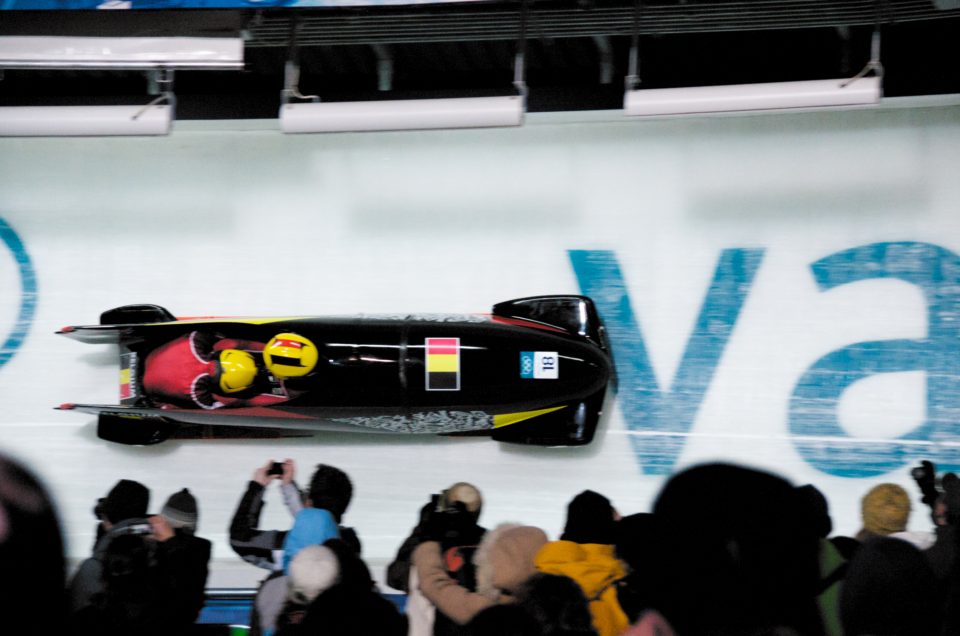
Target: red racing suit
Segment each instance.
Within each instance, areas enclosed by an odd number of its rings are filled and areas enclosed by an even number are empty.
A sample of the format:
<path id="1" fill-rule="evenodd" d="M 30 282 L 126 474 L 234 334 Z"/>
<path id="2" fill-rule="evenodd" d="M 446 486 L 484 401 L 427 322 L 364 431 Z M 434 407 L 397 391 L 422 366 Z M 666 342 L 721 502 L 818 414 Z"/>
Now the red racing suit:
<path id="1" fill-rule="evenodd" d="M 215 378 L 219 353 L 227 349 L 238 349 L 250 352 L 258 358 L 264 347 L 263 343 L 252 341 L 217 337 L 209 333 L 194 331 L 155 348 L 146 358 L 143 382 L 144 392 L 163 408 L 193 408 L 214 409 L 231 406 L 263 406 L 285 401 L 292 397 L 285 389 L 280 381 L 272 377 L 262 368 L 252 388 L 232 396 L 218 394 L 219 384 Z"/>

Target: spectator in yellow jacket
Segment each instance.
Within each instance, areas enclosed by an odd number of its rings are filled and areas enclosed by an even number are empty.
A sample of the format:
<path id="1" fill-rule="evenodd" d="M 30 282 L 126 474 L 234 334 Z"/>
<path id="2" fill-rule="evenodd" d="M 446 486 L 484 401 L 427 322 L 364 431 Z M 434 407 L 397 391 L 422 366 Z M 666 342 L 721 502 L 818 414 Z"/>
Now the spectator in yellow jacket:
<path id="1" fill-rule="evenodd" d="M 594 627 L 600 636 L 619 636 L 629 627 L 629 620 L 618 601 L 616 584 L 627 575 L 626 566 L 615 556 L 614 547 L 616 522 L 619 516 L 606 497 L 589 490 L 580 493 L 569 503 L 565 528 L 560 540 L 547 543 L 536 556 L 535 563 L 538 570 L 545 573 L 563 575 L 573 579 L 581 588 L 588 601 Z"/>

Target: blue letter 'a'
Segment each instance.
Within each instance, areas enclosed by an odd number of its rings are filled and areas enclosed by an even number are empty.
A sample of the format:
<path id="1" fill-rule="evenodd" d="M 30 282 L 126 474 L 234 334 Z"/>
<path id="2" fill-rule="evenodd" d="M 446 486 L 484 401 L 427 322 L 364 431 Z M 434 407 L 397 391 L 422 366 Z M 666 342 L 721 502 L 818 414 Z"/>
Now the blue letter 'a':
<path id="1" fill-rule="evenodd" d="M 866 245 L 830 255 L 812 265 L 813 274 L 821 290 L 872 278 L 895 278 L 915 285 L 923 292 L 928 312 L 928 333 L 926 338 L 889 340 L 857 343 L 832 352 L 821 358 L 803 375 L 795 388 L 791 401 L 789 427 L 801 456 L 820 471 L 839 476 L 866 477 L 887 473 L 919 459 L 931 459 L 942 469 L 953 470 L 960 468 L 960 299 L 960 260 L 956 254 L 935 245 L 912 242 L 891 242 Z M 838 423 L 837 408 L 843 391 L 856 381 L 874 374 L 925 370 L 927 382 L 927 419 L 914 430 L 896 439 L 858 439 L 847 436 Z"/>
<path id="2" fill-rule="evenodd" d="M 675 465 L 739 314 L 763 255 L 761 249 L 729 249 L 722 252 L 707 294 L 674 379 L 666 391 L 661 390 L 650 362 L 641 331 L 632 311 L 626 285 L 614 253 L 610 251 L 570 250 L 570 258 L 582 292 L 594 300 L 606 326 L 612 344 L 619 382 L 619 402 L 640 465 L 646 474 L 669 474 Z"/>

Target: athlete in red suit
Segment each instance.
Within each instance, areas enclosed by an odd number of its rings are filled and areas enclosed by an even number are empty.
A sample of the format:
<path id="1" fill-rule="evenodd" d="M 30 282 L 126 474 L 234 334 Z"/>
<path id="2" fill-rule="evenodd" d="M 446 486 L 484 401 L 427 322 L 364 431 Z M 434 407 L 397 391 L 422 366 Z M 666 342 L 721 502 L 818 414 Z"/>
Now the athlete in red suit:
<path id="1" fill-rule="evenodd" d="M 215 409 L 223 407 L 260 406 L 283 402 L 293 397 L 284 387 L 282 382 L 274 377 L 264 368 L 262 359 L 263 343 L 245 340 L 221 338 L 209 333 L 194 331 L 154 349 L 146 358 L 143 384 L 144 392 L 163 408 L 192 408 Z"/>

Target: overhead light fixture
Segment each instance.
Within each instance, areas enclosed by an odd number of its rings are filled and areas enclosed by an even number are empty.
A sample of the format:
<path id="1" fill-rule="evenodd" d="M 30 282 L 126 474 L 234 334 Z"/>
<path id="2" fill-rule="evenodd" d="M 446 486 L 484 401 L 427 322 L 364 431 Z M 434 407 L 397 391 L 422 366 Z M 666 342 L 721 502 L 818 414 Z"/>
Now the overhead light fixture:
<path id="1" fill-rule="evenodd" d="M 171 131 L 176 101 L 173 91 L 173 74 L 175 69 L 196 70 L 242 69 L 243 65 L 243 43 L 240 38 L 142 37 L 117 38 L 89 37 L 2 36 L 0 40 L 0 69 L 109 70 L 141 70 L 147 72 L 154 100 L 144 105 L 70 106 L 20 106 L 0 107 L 0 136 L 79 136 L 166 135 Z"/>
<path id="2" fill-rule="evenodd" d="M 846 79 L 750 84 L 666 89 L 626 90 L 624 98 L 624 114 L 628 116 L 653 116 L 782 109 L 849 106 L 875 104 L 879 102 L 881 93 L 880 77 L 864 77 L 853 81 Z"/>
<path id="3" fill-rule="evenodd" d="M 505 96 L 333 102 L 324 102 L 316 95 L 302 95 L 299 88 L 300 69 L 296 57 L 297 49 L 296 38 L 300 25 L 295 18 L 291 28 L 290 55 L 285 67 L 285 87 L 281 94 L 279 115 L 280 129 L 285 133 L 352 132 L 521 126 L 526 110 L 526 86 L 524 80 L 525 33 L 528 1 L 523 0 L 521 6 L 520 36 L 514 63 L 514 94 Z"/>
<path id="4" fill-rule="evenodd" d="M 160 68 L 173 69 L 208 70 L 239 69 L 243 68 L 243 43 L 240 38 L 160 37 L 73 37 L 51 36 L 1 36 L 0 41 L 0 68 L 15 69 L 88 69 L 143 70 Z"/>
<path id="5" fill-rule="evenodd" d="M 172 104 L 150 104 L 143 106 L 54 106 L 0 107 L 0 136 L 108 136 L 131 135 L 165 135 L 170 132 L 174 109 Z"/>
<path id="6" fill-rule="evenodd" d="M 334 132 L 515 126 L 522 124 L 525 108 L 523 95 L 465 98 L 395 100 L 381 101 L 339 102 L 285 103 L 280 107 L 280 129 L 285 133 Z"/>
<path id="7" fill-rule="evenodd" d="M 882 67 L 880 63 L 880 39 L 879 20 L 873 32 L 870 60 L 861 72 L 852 78 L 806 81 L 747 84 L 659 89 L 639 89 L 639 43 L 641 0 L 637 0 L 635 7 L 633 33 L 623 105 L 624 116 L 636 117 L 682 115 L 766 110 L 822 108 L 879 104 L 882 92 Z"/>
<path id="8" fill-rule="evenodd" d="M 165 69 L 151 72 L 151 78 L 159 96 L 145 105 L 69 106 L 26 106 L 0 107 L 0 136 L 114 136 L 137 135 L 169 135 L 174 115 L 176 99 L 172 90 L 173 72 Z"/>

